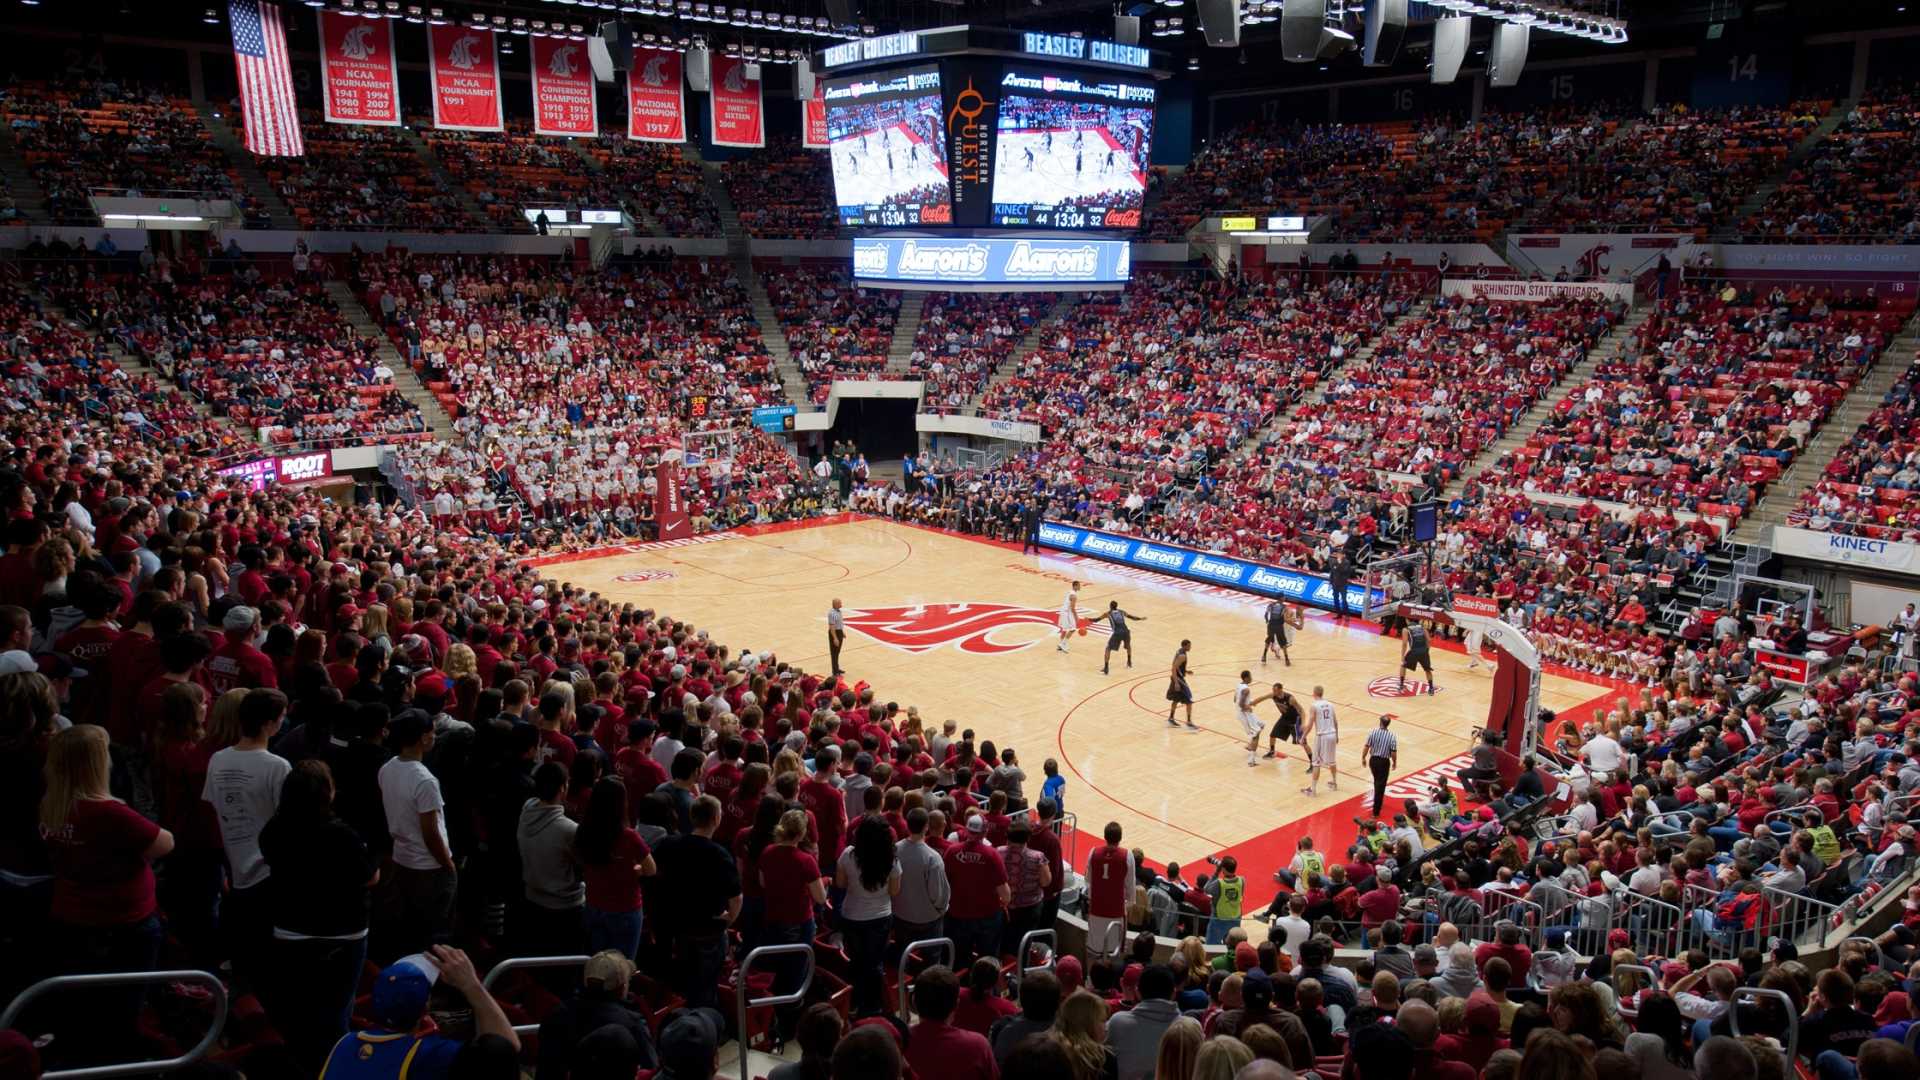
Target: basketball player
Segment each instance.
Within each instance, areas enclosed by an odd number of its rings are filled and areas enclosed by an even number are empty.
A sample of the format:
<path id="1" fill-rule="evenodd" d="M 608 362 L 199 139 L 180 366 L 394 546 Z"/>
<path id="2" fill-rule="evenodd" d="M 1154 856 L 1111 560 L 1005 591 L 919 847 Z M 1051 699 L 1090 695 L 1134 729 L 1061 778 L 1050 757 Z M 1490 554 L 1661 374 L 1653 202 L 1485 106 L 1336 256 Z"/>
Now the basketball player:
<path id="1" fill-rule="evenodd" d="M 1301 791 L 1310 796 L 1316 795 L 1319 770 L 1324 766 L 1329 770 L 1329 789 L 1337 792 L 1337 759 L 1338 725 L 1332 703 L 1325 700 L 1323 686 L 1315 686 L 1309 710 L 1310 735 L 1311 739 L 1309 763 L 1309 786 Z"/>
<path id="2" fill-rule="evenodd" d="M 1031 172 L 1035 169 L 1036 156 L 1032 146 L 1028 146 L 1023 149 L 1025 160 L 1026 170 Z"/>
<path id="3" fill-rule="evenodd" d="M 1476 670 L 1482 666 L 1481 656 L 1483 644 L 1483 633 L 1478 623 L 1474 622 L 1465 626 L 1464 644 L 1469 660 L 1469 670 Z"/>
<path id="4" fill-rule="evenodd" d="M 1069 652 L 1068 639 L 1079 626 L 1079 619 L 1077 611 L 1077 595 L 1082 584 L 1076 580 L 1071 583 L 1070 591 L 1063 598 L 1058 619 L 1059 637 L 1056 651 L 1064 653 Z"/>
<path id="5" fill-rule="evenodd" d="M 1244 670 L 1240 673 L 1240 681 L 1234 691 L 1234 700 L 1238 718 L 1248 735 L 1246 747 L 1246 765 L 1252 767 L 1257 765 L 1258 738 L 1265 725 L 1259 719 L 1253 711 L 1254 697 L 1250 671 Z"/>
<path id="6" fill-rule="evenodd" d="M 1272 700 L 1276 705 L 1278 716 L 1269 734 L 1269 745 L 1264 757 L 1270 759 L 1277 757 L 1276 746 L 1277 741 L 1298 742 L 1303 741 L 1304 731 L 1299 703 L 1293 695 L 1285 692 L 1282 683 L 1274 682 L 1270 693 L 1256 700 L 1254 704 Z"/>
<path id="7" fill-rule="evenodd" d="M 1188 672 L 1190 640 L 1183 639 L 1173 659 L 1170 671 L 1170 683 L 1165 695 L 1170 704 L 1166 723 L 1177 727 L 1174 717 L 1177 708 L 1184 704 L 1186 715 L 1185 723 L 1188 728 L 1198 730 L 1192 719 L 1193 698 L 1187 676 Z"/>
<path id="8" fill-rule="evenodd" d="M 1430 655 L 1429 633 L 1424 622 L 1412 622 L 1407 625 L 1403 638 L 1401 663 L 1399 674 L 1399 689 L 1404 692 L 1406 671 L 1417 668 L 1424 670 L 1427 677 L 1429 696 L 1435 692 L 1434 675 Z"/>
<path id="9" fill-rule="evenodd" d="M 1262 649 L 1261 663 L 1266 664 L 1269 650 L 1277 650 L 1282 656 L 1286 666 L 1291 667 L 1290 655 L 1288 651 L 1291 639 L 1289 628 L 1298 629 L 1303 625 L 1303 617 L 1297 607 L 1277 598 L 1268 604 L 1264 610 L 1266 626 L 1266 639 Z"/>
<path id="10" fill-rule="evenodd" d="M 830 610 L 827 616 L 831 674 L 838 677 L 844 673 L 840 666 L 840 654 L 846 635 L 841 598 L 832 598 Z"/>
<path id="11" fill-rule="evenodd" d="M 1110 601 L 1109 609 L 1106 615 L 1111 631 L 1103 656 L 1103 674 L 1110 674 L 1110 661 L 1111 653 L 1124 646 L 1126 653 L 1126 666 L 1131 669 L 1132 663 L 1130 630 L 1127 620 L 1134 619 L 1145 621 L 1144 617 L 1129 613 L 1120 608 L 1117 601 Z"/>

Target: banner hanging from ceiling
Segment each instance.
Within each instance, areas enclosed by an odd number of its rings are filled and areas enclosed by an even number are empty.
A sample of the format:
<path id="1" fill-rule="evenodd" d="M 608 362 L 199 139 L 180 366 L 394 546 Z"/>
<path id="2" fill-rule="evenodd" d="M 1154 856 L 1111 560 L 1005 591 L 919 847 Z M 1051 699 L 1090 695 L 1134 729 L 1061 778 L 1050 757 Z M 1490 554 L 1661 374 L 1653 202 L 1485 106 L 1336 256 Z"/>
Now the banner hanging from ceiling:
<path id="1" fill-rule="evenodd" d="M 687 131 L 682 56 L 679 52 L 671 50 L 636 48 L 628 75 L 628 138 L 640 141 L 683 143 L 687 141 Z"/>
<path id="2" fill-rule="evenodd" d="M 759 75 L 759 65 L 739 57 L 714 56 L 711 65 L 711 142 L 717 146 L 757 148 L 765 145 L 762 81 Z"/>
<path id="3" fill-rule="evenodd" d="M 397 126 L 401 121 L 392 21 L 322 10 L 317 12 L 320 31 L 324 118 L 328 123 Z"/>
<path id="4" fill-rule="evenodd" d="M 503 131 L 501 80 L 493 30 L 454 25 L 428 26 L 434 127 L 444 130 Z"/>

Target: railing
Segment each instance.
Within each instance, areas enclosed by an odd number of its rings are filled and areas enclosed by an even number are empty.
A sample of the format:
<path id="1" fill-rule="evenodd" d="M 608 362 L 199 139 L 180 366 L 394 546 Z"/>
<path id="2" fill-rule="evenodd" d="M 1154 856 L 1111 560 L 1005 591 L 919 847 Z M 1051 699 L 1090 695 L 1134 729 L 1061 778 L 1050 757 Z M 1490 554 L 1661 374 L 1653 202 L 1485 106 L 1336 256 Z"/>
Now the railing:
<path id="1" fill-rule="evenodd" d="M 903 1022 L 911 1023 L 910 996 L 910 981 L 908 977 L 909 960 L 920 952 L 937 950 L 943 953 L 945 962 L 950 968 L 957 957 L 957 946 L 951 938 L 943 937 L 912 942 L 903 949 L 899 960 L 897 986 L 899 997 L 899 1014 Z"/>
<path id="2" fill-rule="evenodd" d="M 1019 943 L 1013 973 L 1013 983 L 1016 990 L 1027 975 L 1037 971 L 1049 971 L 1055 969 L 1058 953 L 1056 930 L 1050 928 L 1031 930 L 1023 935 Z M 1032 966 L 1027 963 L 1031 947 L 1043 941 L 1048 947 L 1046 962 Z"/>
<path id="3" fill-rule="evenodd" d="M 1837 922 L 1836 917 L 1843 906 L 1838 903 L 1830 903 L 1796 893 L 1789 893 L 1770 886 L 1762 886 L 1762 897 L 1774 907 L 1768 928 L 1774 935 L 1802 946 L 1824 947 Z"/>
<path id="4" fill-rule="evenodd" d="M 1621 993 L 1619 978 L 1622 974 L 1633 973 L 1644 979 L 1645 984 L 1643 989 L 1657 989 L 1661 986 L 1658 974 L 1652 967 L 1636 964 L 1622 964 L 1612 966 L 1610 980 L 1615 992 L 1619 1015 L 1628 1020 L 1634 1020 L 1638 1014 L 1637 1004 L 1630 1005 L 1628 995 Z"/>
<path id="5" fill-rule="evenodd" d="M 499 962 L 487 974 L 483 980 L 483 986 L 491 995 L 494 984 L 506 973 L 517 970 L 548 969 L 570 967 L 583 967 L 591 957 L 583 955 L 512 958 Z M 537 1032 L 540 1024 L 532 1023 L 512 1027 L 516 1034 L 523 1035 Z"/>
<path id="6" fill-rule="evenodd" d="M 1794 1076 L 1796 1067 L 1799 1031 L 1799 1015 L 1792 998 L 1783 991 L 1741 986 L 1735 989 L 1728 1006 L 1729 1028 L 1733 1036 L 1737 1038 L 1750 1033 L 1742 1032 L 1740 1024 L 1740 1005 L 1746 1002 L 1774 1001 L 1787 1018 L 1787 1028 L 1782 1053 L 1787 1076 Z M 1763 1034 L 1758 1031 L 1749 1034 Z"/>
<path id="7" fill-rule="evenodd" d="M 817 959 L 810 942 L 756 947 L 742 959 L 735 972 L 737 1032 L 739 1043 L 740 1076 L 750 1076 L 747 1066 L 750 1040 L 748 1021 L 750 1009 L 797 1004 L 805 1000 L 817 969 Z M 757 959 L 781 956 L 799 956 L 805 958 L 804 973 L 797 989 L 784 994 L 777 993 L 764 997 L 750 998 L 749 975 Z"/>
<path id="8" fill-rule="evenodd" d="M 1620 910 L 1617 924 L 1622 924 L 1629 936 L 1632 948 L 1636 955 L 1674 956 L 1678 954 L 1684 915 L 1680 907 L 1647 895 L 1628 893 L 1627 902 Z"/>
<path id="9" fill-rule="evenodd" d="M 182 1054 L 167 1059 L 52 1071 L 42 1074 L 45 1080 L 102 1080 L 106 1078 L 171 1072 L 196 1063 L 206 1056 L 222 1034 L 228 1015 L 229 1003 L 225 985 L 213 974 L 202 970 L 173 970 L 54 976 L 36 983 L 22 991 L 0 1014 L 0 1029 L 12 1028 L 28 1004 L 45 994 L 72 989 L 183 982 L 207 986 L 212 994 L 214 1010 L 209 1029 L 197 1043 Z"/>

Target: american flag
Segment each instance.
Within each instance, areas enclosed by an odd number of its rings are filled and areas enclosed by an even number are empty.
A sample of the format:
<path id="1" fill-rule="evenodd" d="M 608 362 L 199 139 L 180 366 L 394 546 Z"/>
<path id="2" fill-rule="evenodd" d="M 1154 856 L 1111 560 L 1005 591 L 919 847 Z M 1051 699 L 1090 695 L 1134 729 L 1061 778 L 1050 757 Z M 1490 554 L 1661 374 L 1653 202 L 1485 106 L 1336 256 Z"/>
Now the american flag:
<path id="1" fill-rule="evenodd" d="M 259 0 L 229 0 L 229 17 L 239 83 L 247 150 L 259 156 L 304 156 L 304 144 L 300 129 L 284 30 L 278 6 Z"/>

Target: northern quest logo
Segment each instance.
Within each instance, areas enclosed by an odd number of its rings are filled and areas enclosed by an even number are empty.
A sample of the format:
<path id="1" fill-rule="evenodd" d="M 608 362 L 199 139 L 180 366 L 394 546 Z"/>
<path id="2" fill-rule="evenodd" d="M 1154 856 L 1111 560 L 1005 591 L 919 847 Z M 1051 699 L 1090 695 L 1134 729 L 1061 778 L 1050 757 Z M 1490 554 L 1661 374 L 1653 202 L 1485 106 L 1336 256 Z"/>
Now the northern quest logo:
<path id="1" fill-rule="evenodd" d="M 967 86 L 956 94 L 947 118 L 947 128 L 951 144 L 950 160 L 951 178 L 956 186 L 956 199 L 964 196 L 964 184 L 986 184 L 990 168 L 987 125 L 981 119 L 994 104 L 978 91 L 969 78 Z"/>

